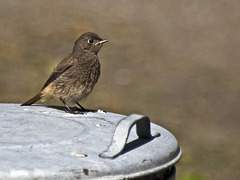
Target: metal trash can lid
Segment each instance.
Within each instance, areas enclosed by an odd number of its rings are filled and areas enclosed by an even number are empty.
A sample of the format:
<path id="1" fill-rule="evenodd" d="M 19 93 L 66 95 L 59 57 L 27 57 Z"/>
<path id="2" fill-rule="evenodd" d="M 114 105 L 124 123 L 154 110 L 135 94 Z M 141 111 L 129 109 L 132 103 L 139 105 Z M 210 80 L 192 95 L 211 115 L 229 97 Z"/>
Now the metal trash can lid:
<path id="1" fill-rule="evenodd" d="M 54 179 L 113 179 L 134 178 L 149 174 L 158 172 L 173 166 L 181 158 L 181 150 L 175 137 L 167 130 L 155 124 L 151 123 L 147 117 L 135 114 L 128 116 L 112 113 L 99 111 L 95 113 L 89 113 L 77 115 L 66 113 L 59 107 L 51 107 L 39 105 L 27 106 L 21 106 L 18 104 L 0 104 L 0 157 L 1 161 L 0 166 L 0 178 L 17 179 L 31 179 L 35 178 Z"/>

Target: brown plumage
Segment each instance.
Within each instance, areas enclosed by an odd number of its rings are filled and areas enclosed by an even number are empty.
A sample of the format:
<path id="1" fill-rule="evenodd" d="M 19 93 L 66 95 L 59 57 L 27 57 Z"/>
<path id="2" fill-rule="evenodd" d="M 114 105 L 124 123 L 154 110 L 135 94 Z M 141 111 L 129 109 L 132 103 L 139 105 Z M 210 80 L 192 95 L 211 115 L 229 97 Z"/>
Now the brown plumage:
<path id="1" fill-rule="evenodd" d="M 22 106 L 30 105 L 41 99 L 41 101 L 45 101 L 51 98 L 55 98 L 61 101 L 66 107 L 68 112 L 75 113 L 75 112 L 71 110 L 67 104 L 70 103 L 75 103 L 80 106 L 81 110 L 85 110 L 78 102 L 87 97 L 90 93 L 98 80 L 100 73 L 100 63 L 97 55 L 101 48 L 103 43 L 107 42 L 107 40 L 102 40 L 96 33 L 88 32 L 80 36 L 80 38 L 75 42 L 73 50 L 71 54 L 61 61 L 53 71 L 48 79 L 42 88 L 40 92 L 24 103 L 23 102 Z"/>

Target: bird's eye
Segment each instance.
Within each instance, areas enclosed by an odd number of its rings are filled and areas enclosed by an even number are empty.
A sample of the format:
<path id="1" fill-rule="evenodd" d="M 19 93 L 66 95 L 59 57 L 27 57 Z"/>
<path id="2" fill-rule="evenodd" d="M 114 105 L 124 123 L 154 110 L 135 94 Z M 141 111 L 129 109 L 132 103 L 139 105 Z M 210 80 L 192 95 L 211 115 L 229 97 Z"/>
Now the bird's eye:
<path id="1" fill-rule="evenodd" d="M 90 39 L 89 38 L 88 43 L 93 43 L 93 41 L 94 40 Z"/>

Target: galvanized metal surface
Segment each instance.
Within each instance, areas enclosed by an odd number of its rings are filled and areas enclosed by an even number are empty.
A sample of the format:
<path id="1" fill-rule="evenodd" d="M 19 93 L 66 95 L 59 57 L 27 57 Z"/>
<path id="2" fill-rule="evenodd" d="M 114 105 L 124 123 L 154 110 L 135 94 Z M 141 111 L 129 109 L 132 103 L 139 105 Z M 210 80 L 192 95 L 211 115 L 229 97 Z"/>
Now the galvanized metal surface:
<path id="1" fill-rule="evenodd" d="M 112 159 L 117 157 L 124 149 L 127 143 L 128 137 L 132 127 L 136 124 L 136 131 L 138 138 L 145 138 L 145 140 L 149 141 L 156 137 L 160 136 L 160 133 L 154 133 L 154 135 L 151 134 L 150 121 L 148 117 L 145 117 L 141 115 L 136 114 L 132 114 L 132 115 L 126 117 L 120 120 L 115 129 L 111 144 L 108 148 L 108 149 L 99 155 L 102 158 L 107 158 Z"/>
<path id="2" fill-rule="evenodd" d="M 131 130 L 126 144 L 119 156 L 113 159 L 108 159 L 100 158 L 99 155 L 107 150 L 112 142 L 114 132 L 117 126 L 122 119 L 127 117 L 123 115 L 100 111 L 96 113 L 91 113 L 75 115 L 66 113 L 61 107 L 50 107 L 38 105 L 28 106 L 21 106 L 18 104 L 0 104 L 0 179 L 30 179 L 34 178 L 39 179 L 119 179 L 136 177 L 157 172 L 172 166 L 181 158 L 181 151 L 175 138 L 172 134 L 165 129 L 155 124 L 151 123 L 151 131 L 160 133 L 160 136 L 146 139 L 138 138 L 136 131 L 136 126 L 126 128 Z"/>

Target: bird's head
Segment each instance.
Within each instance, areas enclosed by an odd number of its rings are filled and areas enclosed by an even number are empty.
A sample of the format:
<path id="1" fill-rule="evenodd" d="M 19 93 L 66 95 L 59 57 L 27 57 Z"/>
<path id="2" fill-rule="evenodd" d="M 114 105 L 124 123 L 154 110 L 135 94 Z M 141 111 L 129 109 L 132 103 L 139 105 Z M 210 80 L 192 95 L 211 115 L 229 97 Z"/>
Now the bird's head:
<path id="1" fill-rule="evenodd" d="M 109 40 L 104 40 L 101 38 L 95 33 L 91 32 L 87 32 L 87 33 L 82 34 L 79 38 L 74 44 L 73 52 L 82 51 L 86 51 L 90 53 L 95 53 L 93 54 L 97 55 L 101 48 L 103 43 L 107 42 Z"/>

